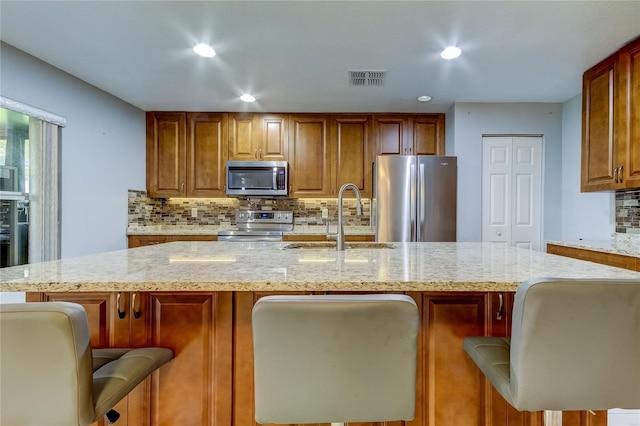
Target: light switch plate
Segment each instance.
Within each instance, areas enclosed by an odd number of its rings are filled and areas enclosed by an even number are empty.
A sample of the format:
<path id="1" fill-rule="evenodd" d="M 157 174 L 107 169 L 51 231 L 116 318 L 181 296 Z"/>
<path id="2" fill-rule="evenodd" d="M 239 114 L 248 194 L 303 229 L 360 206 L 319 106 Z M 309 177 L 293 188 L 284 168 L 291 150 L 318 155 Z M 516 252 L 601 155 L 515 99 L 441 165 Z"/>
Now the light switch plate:
<path id="1" fill-rule="evenodd" d="M 327 208 L 323 208 L 321 209 L 322 213 L 322 217 L 323 219 L 327 219 L 328 217 L 328 210 Z"/>
<path id="2" fill-rule="evenodd" d="M 193 218 L 197 218 L 198 216 L 198 209 L 196 208 L 192 208 L 191 211 L 191 215 Z"/>

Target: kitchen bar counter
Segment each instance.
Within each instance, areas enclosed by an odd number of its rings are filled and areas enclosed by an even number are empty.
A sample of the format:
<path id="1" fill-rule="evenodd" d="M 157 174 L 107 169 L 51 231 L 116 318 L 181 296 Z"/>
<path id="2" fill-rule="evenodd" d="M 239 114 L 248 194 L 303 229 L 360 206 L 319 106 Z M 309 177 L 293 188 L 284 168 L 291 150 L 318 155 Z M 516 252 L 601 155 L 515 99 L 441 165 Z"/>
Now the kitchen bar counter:
<path id="1" fill-rule="evenodd" d="M 44 263 L 0 269 L 0 291 L 27 291 L 27 301 L 68 301 L 82 304 L 88 312 L 92 344 L 96 347 L 142 347 L 152 345 L 172 348 L 175 359 L 154 373 L 153 386 L 139 387 L 135 398 L 124 399 L 119 411 L 127 413 L 125 426 L 142 424 L 151 418 L 164 424 L 254 426 L 254 399 L 252 328 L 252 308 L 259 298 L 275 293 L 352 291 L 404 292 L 415 301 L 420 313 L 416 405 L 415 424 L 460 425 L 503 425 L 508 415 L 510 424 L 542 424 L 542 413 L 519 413 L 489 389 L 485 379 L 463 350 L 462 339 L 466 336 L 508 336 L 514 292 L 522 281 L 535 276 L 640 279 L 640 273 L 545 253 L 481 243 L 394 243 L 395 249 L 349 249 L 341 253 L 331 249 L 283 249 L 290 243 L 173 242 Z M 563 412 L 564 426 L 594 426 L 592 414 L 584 412 Z M 606 419 L 606 414 L 598 411 L 596 419 Z"/>
<path id="2" fill-rule="evenodd" d="M 287 243 L 173 242 L 164 244 L 2 269 L 0 273 L 0 291 L 52 292 L 143 291 L 436 291 L 458 292 L 479 291 L 515 291 L 519 283 L 531 277 L 543 276 L 569 278 L 640 278 L 640 273 L 543 253 L 482 243 L 394 243 L 394 249 L 349 249 L 341 253 L 331 249 L 284 249 Z"/>

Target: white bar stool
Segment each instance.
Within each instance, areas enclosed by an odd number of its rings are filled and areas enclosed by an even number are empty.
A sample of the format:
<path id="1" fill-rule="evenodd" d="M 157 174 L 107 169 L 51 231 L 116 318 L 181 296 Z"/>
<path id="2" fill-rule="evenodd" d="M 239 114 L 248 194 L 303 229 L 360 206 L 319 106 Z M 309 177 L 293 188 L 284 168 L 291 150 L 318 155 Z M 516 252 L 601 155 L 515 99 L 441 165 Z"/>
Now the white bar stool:
<path id="1" fill-rule="evenodd" d="M 329 423 L 410 420 L 414 418 L 415 400 L 417 344 L 419 325 L 418 311 L 414 300 L 404 295 L 379 294 L 375 295 L 337 295 L 269 296 L 261 298 L 253 307 L 252 322 L 254 347 L 255 415 L 256 422 L 282 424 Z"/>
<path id="2" fill-rule="evenodd" d="M 545 410 L 545 425 L 562 425 L 562 410 L 604 410 L 612 408 L 640 408 L 640 280 L 607 280 L 535 278 L 522 283 L 517 289 L 513 310 L 511 339 L 491 337 L 468 337 L 464 339 L 464 349 L 507 402 L 519 411 L 534 411 Z"/>

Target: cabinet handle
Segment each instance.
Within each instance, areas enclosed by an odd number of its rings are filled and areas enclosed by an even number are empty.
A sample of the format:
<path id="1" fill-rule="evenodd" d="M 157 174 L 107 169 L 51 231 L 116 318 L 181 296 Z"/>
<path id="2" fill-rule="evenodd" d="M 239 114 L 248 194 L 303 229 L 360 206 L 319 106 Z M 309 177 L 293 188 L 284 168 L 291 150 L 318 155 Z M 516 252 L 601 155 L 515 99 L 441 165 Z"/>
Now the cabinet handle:
<path id="1" fill-rule="evenodd" d="M 620 165 L 619 168 L 618 175 L 619 179 L 619 183 L 622 183 L 623 181 L 623 175 L 622 173 L 623 169 L 623 165 Z"/>
<path id="2" fill-rule="evenodd" d="M 185 182 L 181 183 L 180 191 L 184 191 L 185 184 L 183 183 Z"/>
<path id="3" fill-rule="evenodd" d="M 499 300 L 499 306 L 496 317 L 497 320 L 502 320 L 503 316 L 503 312 L 504 306 L 503 301 L 503 297 L 502 293 L 500 293 L 498 294 Z"/>
<path id="4" fill-rule="evenodd" d="M 117 294 L 117 301 L 116 305 L 118 317 L 121 319 L 124 319 L 126 314 L 126 312 L 121 310 L 120 299 L 121 301 L 121 294 L 119 291 Z"/>
<path id="5" fill-rule="evenodd" d="M 139 319 L 141 316 L 141 311 L 136 309 L 136 300 L 137 292 L 136 292 L 134 293 L 133 293 L 131 305 L 132 312 L 135 319 Z"/>
<path id="6" fill-rule="evenodd" d="M 254 149 L 254 158 L 257 159 L 258 159 L 258 150 L 256 149 Z"/>
<path id="7" fill-rule="evenodd" d="M 262 148 L 260 148 L 259 151 L 259 159 L 262 159 L 263 158 L 262 153 Z"/>

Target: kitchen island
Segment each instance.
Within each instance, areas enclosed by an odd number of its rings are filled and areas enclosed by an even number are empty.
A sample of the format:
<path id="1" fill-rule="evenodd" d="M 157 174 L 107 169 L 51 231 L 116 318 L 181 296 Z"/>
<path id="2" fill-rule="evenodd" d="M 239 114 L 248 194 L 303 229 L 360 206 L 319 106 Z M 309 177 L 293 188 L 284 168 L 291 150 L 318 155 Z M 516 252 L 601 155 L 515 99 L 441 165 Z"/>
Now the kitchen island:
<path id="1" fill-rule="evenodd" d="M 468 335 L 508 336 L 513 295 L 519 283 L 531 277 L 544 276 L 571 278 L 640 278 L 636 272 L 543 253 L 480 243 L 393 243 L 394 248 L 352 248 L 340 253 L 323 247 L 287 249 L 285 243 L 176 242 L 0 270 L 1 291 L 26 291 L 28 301 L 68 300 L 83 304 L 89 316 L 92 344 L 97 347 L 159 345 L 174 349 L 175 361 L 157 371 L 116 408 L 124 415 L 119 424 L 253 426 L 253 370 L 251 320 L 252 305 L 262 296 L 275 293 L 400 292 L 414 297 L 421 314 L 416 419 L 406 424 L 436 426 L 479 425 L 540 425 L 540 413 L 516 413 L 491 387 L 462 349 L 462 338 Z M 565 413 L 565 425 L 606 425 L 606 413 Z"/>

